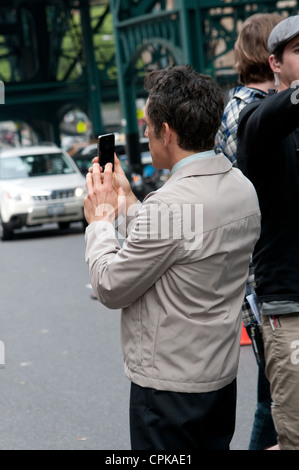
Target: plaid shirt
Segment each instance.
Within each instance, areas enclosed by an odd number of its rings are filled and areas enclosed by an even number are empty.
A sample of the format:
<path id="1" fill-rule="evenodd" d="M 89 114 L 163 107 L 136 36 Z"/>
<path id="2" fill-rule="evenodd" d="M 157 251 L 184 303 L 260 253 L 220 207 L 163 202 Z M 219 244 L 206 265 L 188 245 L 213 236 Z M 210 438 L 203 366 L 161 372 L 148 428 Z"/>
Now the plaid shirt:
<path id="1" fill-rule="evenodd" d="M 254 293 L 255 289 L 254 266 L 252 264 L 249 269 L 249 274 L 246 285 L 246 293 L 242 306 L 242 320 L 244 324 L 245 328 L 253 323 L 256 323 L 256 318 L 254 314 L 246 297 L 247 296 L 253 293 Z"/>
<path id="2" fill-rule="evenodd" d="M 229 97 L 229 101 L 225 108 L 220 128 L 216 136 L 217 145 L 216 152 L 219 153 L 223 153 L 236 167 L 237 128 L 240 112 L 246 105 L 258 99 L 262 99 L 267 95 L 265 92 L 255 89 L 242 86 L 238 86 L 230 91 Z"/>

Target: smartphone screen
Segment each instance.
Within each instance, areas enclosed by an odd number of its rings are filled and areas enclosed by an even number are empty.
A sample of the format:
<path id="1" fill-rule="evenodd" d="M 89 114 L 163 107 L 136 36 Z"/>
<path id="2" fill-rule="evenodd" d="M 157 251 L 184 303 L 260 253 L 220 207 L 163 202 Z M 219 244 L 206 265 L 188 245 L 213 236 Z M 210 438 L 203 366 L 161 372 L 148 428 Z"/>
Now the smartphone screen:
<path id="1" fill-rule="evenodd" d="M 115 135 L 113 134 L 108 134 L 100 136 L 99 135 L 98 142 L 98 149 L 99 161 L 100 165 L 103 169 L 104 170 L 106 164 L 108 163 L 112 163 L 113 167 L 113 172 L 114 170 L 114 163 L 115 141 Z"/>

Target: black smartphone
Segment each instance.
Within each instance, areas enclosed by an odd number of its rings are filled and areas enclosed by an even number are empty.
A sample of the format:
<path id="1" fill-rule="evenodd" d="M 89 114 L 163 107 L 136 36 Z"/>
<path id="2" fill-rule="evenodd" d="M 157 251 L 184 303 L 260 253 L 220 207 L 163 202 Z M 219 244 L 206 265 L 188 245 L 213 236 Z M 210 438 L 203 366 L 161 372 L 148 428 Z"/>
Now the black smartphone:
<path id="1" fill-rule="evenodd" d="M 103 169 L 104 171 L 106 163 L 112 163 L 113 167 L 113 172 L 114 170 L 114 164 L 115 142 L 115 135 L 113 134 L 107 134 L 98 137 L 98 149 L 99 161 L 100 165 Z"/>

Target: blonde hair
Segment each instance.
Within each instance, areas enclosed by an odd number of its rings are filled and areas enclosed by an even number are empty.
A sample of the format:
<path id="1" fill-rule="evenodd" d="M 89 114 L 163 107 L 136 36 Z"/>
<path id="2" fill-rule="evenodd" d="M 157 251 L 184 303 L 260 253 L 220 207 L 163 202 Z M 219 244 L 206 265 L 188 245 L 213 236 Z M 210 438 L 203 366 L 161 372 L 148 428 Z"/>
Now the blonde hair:
<path id="1" fill-rule="evenodd" d="M 235 67 L 239 74 L 239 81 L 243 84 L 264 82 L 273 79 L 273 72 L 270 67 L 269 62 L 268 38 L 273 28 L 285 18 L 276 13 L 270 13 L 268 14 L 255 14 L 248 18 L 243 24 L 237 40 L 235 44 L 235 58 L 236 60 Z"/>

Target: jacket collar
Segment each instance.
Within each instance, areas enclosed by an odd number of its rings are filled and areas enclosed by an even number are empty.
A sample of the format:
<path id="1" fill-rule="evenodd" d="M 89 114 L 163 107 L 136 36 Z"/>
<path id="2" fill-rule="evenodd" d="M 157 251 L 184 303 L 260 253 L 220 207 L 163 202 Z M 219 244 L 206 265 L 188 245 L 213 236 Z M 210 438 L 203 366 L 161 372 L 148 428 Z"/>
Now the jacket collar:
<path id="1" fill-rule="evenodd" d="M 214 156 L 216 157 L 211 157 L 204 159 L 198 160 L 183 166 L 173 174 L 159 190 L 149 193 L 145 198 L 143 202 L 150 198 L 153 194 L 162 192 L 167 189 L 168 185 L 173 184 L 178 181 L 185 178 L 197 176 L 205 176 L 210 175 L 223 174 L 231 170 L 233 166 L 229 160 L 224 154 L 221 153 Z"/>
<path id="2" fill-rule="evenodd" d="M 165 184 L 172 183 L 183 178 L 194 176 L 202 176 L 219 174 L 228 172 L 232 168 L 232 164 L 225 155 L 221 153 L 211 157 L 195 161 L 184 166 L 180 168 L 177 172 L 173 174 Z"/>

